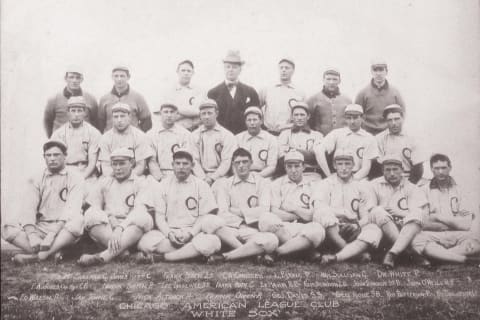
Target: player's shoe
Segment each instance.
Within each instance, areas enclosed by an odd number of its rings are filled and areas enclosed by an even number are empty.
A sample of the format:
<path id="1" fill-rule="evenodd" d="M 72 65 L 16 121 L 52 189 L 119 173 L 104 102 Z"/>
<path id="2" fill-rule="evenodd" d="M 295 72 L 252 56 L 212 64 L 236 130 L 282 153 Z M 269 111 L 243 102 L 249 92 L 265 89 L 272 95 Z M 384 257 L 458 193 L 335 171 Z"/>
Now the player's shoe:
<path id="1" fill-rule="evenodd" d="M 308 261 L 315 263 L 316 263 L 320 262 L 322 258 L 322 254 L 316 250 L 310 250 L 312 251 L 308 252 L 307 257 Z"/>
<path id="2" fill-rule="evenodd" d="M 13 262 L 18 265 L 24 265 L 38 261 L 38 255 L 36 254 L 17 254 L 13 257 L 12 258 L 12 262 Z"/>
<path id="3" fill-rule="evenodd" d="M 97 254 L 83 254 L 79 259 L 77 262 L 77 264 L 83 267 L 99 265 L 101 265 L 105 263 L 104 259 L 99 255 Z"/>
<path id="4" fill-rule="evenodd" d="M 397 256 L 397 255 L 389 251 L 388 251 L 385 256 L 383 260 L 382 264 L 385 269 L 390 270 L 395 268 L 395 264 Z"/>
<path id="5" fill-rule="evenodd" d="M 274 265 L 276 258 L 275 254 L 264 254 L 262 255 L 258 255 L 256 258 L 256 262 L 257 264 L 261 264 L 268 267 L 272 267 Z"/>
<path id="6" fill-rule="evenodd" d="M 164 255 L 163 254 L 151 253 L 145 253 L 141 251 L 135 254 L 135 262 L 138 264 L 152 264 L 165 261 L 164 259 Z"/>
<path id="7" fill-rule="evenodd" d="M 372 260 L 371 254 L 369 252 L 365 252 L 363 253 L 359 256 L 358 261 L 361 263 L 370 263 Z"/>
<path id="8" fill-rule="evenodd" d="M 64 256 L 62 251 L 57 251 L 59 252 L 55 253 L 54 258 L 54 262 L 55 264 L 59 264 L 64 261 Z"/>
<path id="9" fill-rule="evenodd" d="M 216 254 L 209 256 L 207 260 L 207 264 L 217 264 L 225 262 L 225 256 L 222 254 Z"/>
<path id="10" fill-rule="evenodd" d="M 327 254 L 322 256 L 320 262 L 321 265 L 325 265 L 334 263 L 338 260 L 337 259 L 336 255 Z"/>

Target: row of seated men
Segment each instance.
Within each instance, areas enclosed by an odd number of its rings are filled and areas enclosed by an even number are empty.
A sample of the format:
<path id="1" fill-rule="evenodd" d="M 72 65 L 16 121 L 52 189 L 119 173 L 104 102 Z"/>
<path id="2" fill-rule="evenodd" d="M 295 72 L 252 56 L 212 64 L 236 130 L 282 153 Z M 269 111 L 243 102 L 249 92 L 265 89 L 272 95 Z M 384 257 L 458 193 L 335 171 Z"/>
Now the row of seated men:
<path id="1" fill-rule="evenodd" d="M 357 180 L 354 172 L 356 157 L 349 149 L 336 149 L 333 158 L 334 174 L 323 180 L 305 179 L 305 156 L 296 150 L 287 151 L 283 163 L 287 175 L 272 181 L 251 170 L 253 163 L 252 153 L 243 148 L 237 148 L 231 157 L 232 176 L 218 179 L 211 188 L 205 180 L 193 174 L 196 165 L 192 151 L 178 148 L 172 155 L 172 173 L 158 181 L 152 177 L 146 178 L 135 174 L 136 161 L 134 151 L 124 146 L 113 150 L 110 155 L 111 174 L 89 185 L 87 193 L 85 181 L 76 167 L 66 165 L 67 147 L 62 141 L 50 140 L 42 146 L 47 169 L 32 180 L 24 197 L 26 206 L 3 226 L 2 237 L 25 252 L 14 256 L 13 261 L 20 264 L 46 260 L 50 257 L 61 260 L 63 249 L 75 243 L 85 231 L 103 250 L 95 254 L 82 254 L 77 263 L 83 266 L 104 264 L 124 256 L 132 249 L 139 250 L 134 256 L 138 263 L 151 263 L 159 261 L 180 261 L 205 256 L 210 262 L 229 261 L 253 256 L 267 265 L 272 265 L 278 257 L 304 252 L 313 260 L 323 264 L 354 259 L 370 261 L 370 252 L 377 249 L 382 238 L 390 245 L 382 263 L 386 268 L 394 268 L 398 257 L 403 253 L 414 254 L 421 265 L 429 267 L 429 261 L 421 256 L 457 263 L 478 263 L 480 250 L 480 218 L 463 208 L 458 186 L 450 175 L 451 163 L 447 156 L 438 153 L 429 159 L 434 178 L 419 187 L 408 181 L 404 174 L 403 160 L 397 154 L 388 154 L 381 159 L 383 176 L 371 181 Z M 329 242 L 334 249 L 333 253 L 322 254 L 318 249 L 325 242 Z"/>

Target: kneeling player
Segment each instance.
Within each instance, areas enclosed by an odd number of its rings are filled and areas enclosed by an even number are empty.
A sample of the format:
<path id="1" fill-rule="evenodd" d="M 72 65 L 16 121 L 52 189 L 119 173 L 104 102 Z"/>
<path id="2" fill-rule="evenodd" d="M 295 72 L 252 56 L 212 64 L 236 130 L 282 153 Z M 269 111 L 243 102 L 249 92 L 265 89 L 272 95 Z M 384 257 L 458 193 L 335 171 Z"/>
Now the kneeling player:
<path id="1" fill-rule="evenodd" d="M 367 251 L 369 247 L 377 248 L 382 237 L 382 232 L 378 226 L 369 222 L 369 212 L 373 206 L 367 194 L 365 183 L 353 179 L 354 157 L 350 152 L 343 150 L 336 150 L 333 163 L 337 173 L 319 182 L 314 187 L 314 194 L 312 203 L 314 208 L 314 221 L 320 222 L 323 226 L 327 226 L 327 237 L 340 251 L 333 255 L 323 255 L 321 261 L 323 263 L 329 263 L 337 261 L 344 261 L 360 255 L 363 262 L 371 261 L 371 257 Z"/>
<path id="2" fill-rule="evenodd" d="M 112 175 L 99 180 L 97 187 L 89 193 L 86 202 L 91 206 L 85 213 L 85 228 L 93 240 L 107 249 L 98 254 L 83 254 L 78 261 L 78 265 L 87 266 L 107 263 L 136 245 L 144 233 L 153 228 L 153 220 L 147 209 L 147 205 L 152 206 L 148 198 L 147 184 L 145 178 L 137 176 L 133 171 L 135 163 L 133 151 L 127 148 L 118 148 L 110 154 Z"/>
<path id="3" fill-rule="evenodd" d="M 306 183 L 303 178 L 304 162 L 304 156 L 299 152 L 295 150 L 288 152 L 285 156 L 285 167 L 287 175 L 278 179 L 272 183 L 271 192 L 271 213 L 266 213 L 260 217 L 259 226 L 260 231 L 273 233 L 277 236 L 280 246 L 276 249 L 275 254 L 281 256 L 287 255 L 301 251 L 310 250 L 311 258 L 316 259 L 318 255 L 315 250 L 323 241 L 325 237 L 325 229 L 318 223 L 312 222 L 313 210 L 310 203 L 310 199 L 312 191 L 310 183 Z"/>
<path id="4" fill-rule="evenodd" d="M 155 221 L 157 229 L 151 231 L 144 235 L 137 246 L 142 252 L 137 258 L 138 263 L 150 263 L 163 260 L 168 261 L 177 261 L 189 259 L 201 256 L 210 256 L 221 249 L 221 240 L 214 234 L 223 224 L 222 219 L 212 214 L 217 208 L 213 193 L 206 182 L 192 175 L 193 163 L 193 158 L 190 152 L 180 149 L 173 154 L 173 167 L 174 175 L 167 176 L 160 183 L 156 183 L 153 192 L 155 212 Z"/>
<path id="5" fill-rule="evenodd" d="M 252 163 L 252 156 L 247 150 L 240 148 L 233 153 L 232 160 L 233 176 L 229 178 L 224 178 L 216 182 L 217 200 L 219 208 L 219 215 L 225 222 L 225 226 L 218 229 L 216 233 L 224 244 L 232 248 L 232 251 L 220 255 L 212 256 L 208 261 L 213 262 L 225 260 L 233 260 L 267 253 L 271 253 L 278 247 L 278 239 L 274 234 L 266 232 L 259 232 L 258 227 L 258 220 L 260 216 L 270 210 L 270 193 L 269 182 L 259 174 L 250 171 Z"/>

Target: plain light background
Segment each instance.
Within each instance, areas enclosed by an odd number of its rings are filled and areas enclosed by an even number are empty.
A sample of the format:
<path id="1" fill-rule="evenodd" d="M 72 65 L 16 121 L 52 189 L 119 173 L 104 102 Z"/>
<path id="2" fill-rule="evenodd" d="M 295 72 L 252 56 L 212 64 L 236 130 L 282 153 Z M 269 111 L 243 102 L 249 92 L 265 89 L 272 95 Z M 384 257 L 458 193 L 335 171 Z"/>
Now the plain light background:
<path id="1" fill-rule="evenodd" d="M 187 58 L 196 64 L 194 83 L 207 90 L 223 79 L 222 59 L 228 49 L 239 49 L 246 61 L 241 77 L 242 81 L 258 89 L 275 83 L 278 79 L 277 62 L 284 55 L 293 57 L 297 65 L 294 82 L 310 96 L 322 88 L 322 71 L 329 66 L 337 67 L 342 73 L 341 91 L 353 98 L 370 80 L 369 62 L 374 57 L 385 57 L 389 66 L 389 81 L 401 91 L 407 103 L 407 128 L 426 149 L 427 154 L 443 152 L 451 156 L 454 168 L 453 174 L 464 188 L 466 201 L 478 211 L 480 176 L 479 119 L 480 101 L 479 0 L 432 0 L 392 1 L 370 0 L 332 1 L 309 0 L 295 1 L 238 1 L 230 0 L 192 1 L 64 0 L 1 0 L 1 198 L 2 218 L 18 214 L 27 178 L 43 166 L 41 146 L 46 139 L 42 124 L 44 107 L 48 98 L 63 89 L 65 68 L 72 64 L 81 66 L 86 74 L 82 88 L 99 98 L 111 89 L 111 68 L 117 64 L 128 64 L 132 70 L 131 87 L 145 95 L 151 109 L 162 101 L 162 92 L 176 81 L 175 67 L 178 62 Z"/>

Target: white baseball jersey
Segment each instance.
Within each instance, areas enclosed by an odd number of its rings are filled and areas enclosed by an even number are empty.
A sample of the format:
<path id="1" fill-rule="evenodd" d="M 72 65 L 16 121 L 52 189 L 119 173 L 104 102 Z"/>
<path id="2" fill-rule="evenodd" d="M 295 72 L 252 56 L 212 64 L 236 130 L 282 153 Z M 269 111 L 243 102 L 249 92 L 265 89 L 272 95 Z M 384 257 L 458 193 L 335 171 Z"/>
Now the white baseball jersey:
<path id="1" fill-rule="evenodd" d="M 250 170 L 258 171 L 262 171 L 265 167 L 271 167 L 275 168 L 278 158 L 278 143 L 276 137 L 265 131 L 261 130 L 259 134 L 255 136 L 250 135 L 249 131 L 244 131 L 236 135 L 236 141 L 238 146 L 247 150 L 251 153 L 253 162 Z"/>

